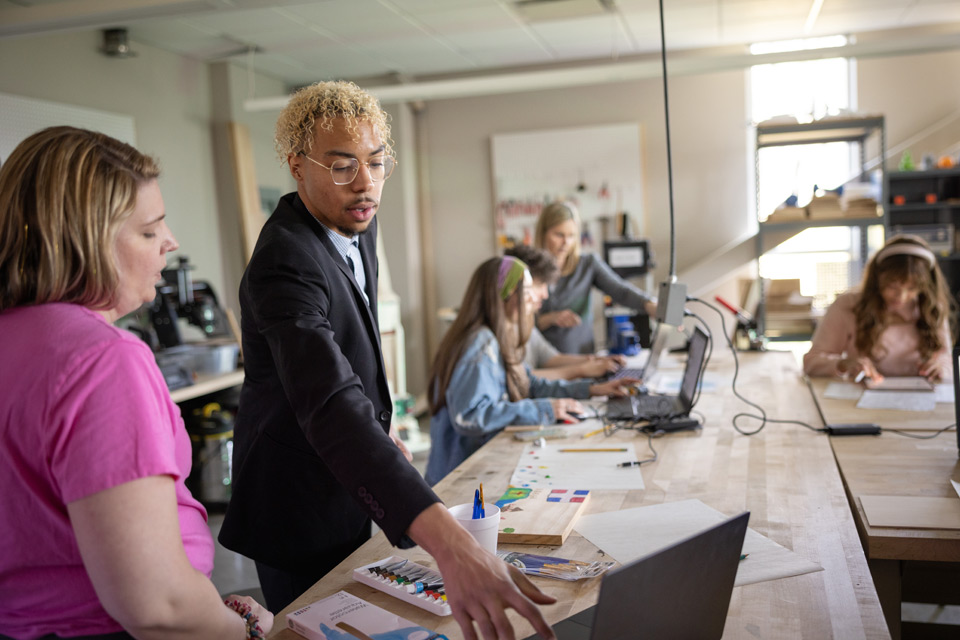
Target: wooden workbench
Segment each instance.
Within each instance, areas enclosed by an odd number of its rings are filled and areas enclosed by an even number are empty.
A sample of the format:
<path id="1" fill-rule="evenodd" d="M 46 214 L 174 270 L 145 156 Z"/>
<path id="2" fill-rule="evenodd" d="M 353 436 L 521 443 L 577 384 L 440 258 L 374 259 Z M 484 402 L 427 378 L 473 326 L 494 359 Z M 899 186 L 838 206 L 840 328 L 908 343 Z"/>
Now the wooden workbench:
<path id="1" fill-rule="evenodd" d="M 889 636 L 827 437 L 795 425 L 770 425 L 752 438 L 737 434 L 731 425 L 732 415 L 748 408 L 731 394 L 728 386 L 721 385 L 714 393 L 704 393 L 695 410 L 707 418 L 702 431 L 673 434 L 654 440 L 660 461 L 643 467 L 645 491 L 595 491 L 587 512 L 593 513 L 695 498 L 729 515 L 751 510 L 750 527 L 823 567 L 824 571 L 734 588 L 724 638 L 885 638 Z M 455 639 L 463 636 L 452 617 L 440 618 L 351 580 L 352 569 L 395 553 L 432 566 L 432 560 L 419 549 L 396 551 L 380 533 L 278 615 L 273 637 L 291 640 L 301 637 L 285 629 L 285 614 L 342 589 Z M 799 419 L 820 427 L 818 414 L 791 355 L 776 353 L 743 354 L 738 390 L 764 406 L 772 417 Z M 502 433 L 438 484 L 438 493 L 449 505 L 468 501 L 480 480 L 489 496 L 499 496 L 506 487 L 523 445 Z M 543 611 L 552 623 L 594 603 L 599 585 L 597 580 L 574 583 L 535 579 L 540 587 L 560 600 Z M 603 557 L 603 553 L 574 531 L 562 547 L 501 547 L 589 560 Z M 606 441 L 635 442 L 639 457 L 646 457 L 647 437 L 630 432 L 619 432 Z M 723 362 L 718 348 L 709 371 L 730 377 L 733 362 Z M 518 639 L 532 632 L 528 624 L 511 611 Z M 581 443 L 599 444 L 604 438 L 599 435 Z"/>
<path id="2" fill-rule="evenodd" d="M 847 492 L 857 526 L 893 637 L 900 637 L 901 601 L 932 601 L 943 604 L 960 602 L 959 586 L 960 564 L 960 530 L 871 526 L 862 503 L 862 496 L 907 496 L 957 498 L 949 479 L 960 481 L 956 433 L 948 431 L 932 439 L 915 439 L 888 432 L 875 436 L 854 436 L 832 437 L 831 443 Z M 822 395 L 829 380 L 817 379 L 810 382 L 828 422 L 872 422 L 886 429 L 898 429 L 920 436 L 933 435 L 932 430 L 944 428 L 955 421 L 953 404 L 942 403 L 932 412 L 883 411 L 857 409 L 855 400 L 824 399 Z"/>

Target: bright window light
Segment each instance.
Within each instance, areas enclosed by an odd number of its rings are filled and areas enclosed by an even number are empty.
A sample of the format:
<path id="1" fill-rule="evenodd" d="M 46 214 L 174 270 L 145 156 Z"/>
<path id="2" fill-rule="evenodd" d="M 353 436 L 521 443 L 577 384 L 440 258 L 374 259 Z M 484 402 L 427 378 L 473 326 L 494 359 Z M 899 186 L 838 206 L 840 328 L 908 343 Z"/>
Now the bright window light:
<path id="1" fill-rule="evenodd" d="M 758 43 L 750 44 L 750 53 L 756 55 L 828 48 L 832 48 L 845 46 L 848 42 L 847 36 L 839 35 L 829 36 Z"/>

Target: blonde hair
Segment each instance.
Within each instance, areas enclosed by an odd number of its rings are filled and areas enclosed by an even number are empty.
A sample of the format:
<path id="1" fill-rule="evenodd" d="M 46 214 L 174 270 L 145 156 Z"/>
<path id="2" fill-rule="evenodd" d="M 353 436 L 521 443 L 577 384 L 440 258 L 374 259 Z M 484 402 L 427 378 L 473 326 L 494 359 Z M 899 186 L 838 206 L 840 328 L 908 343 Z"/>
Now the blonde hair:
<path id="1" fill-rule="evenodd" d="M 0 169 L 0 287 L 0 311 L 17 306 L 53 302 L 70 302 L 96 309 L 108 308 L 112 305 L 119 282 L 116 265 L 115 242 L 118 229 L 135 208 L 138 187 L 160 174 L 156 162 L 133 147 L 101 133 L 71 127 L 61 126 L 44 129 L 28 137 L 17 146 Z"/>
<path id="2" fill-rule="evenodd" d="M 376 98 L 352 82 L 340 81 L 317 82 L 295 92 L 278 118 L 275 133 L 275 148 L 280 159 L 285 162 L 289 156 L 311 151 L 316 126 L 329 131 L 333 129 L 333 119 L 344 119 L 347 130 L 356 140 L 359 136 L 358 128 L 362 122 L 370 122 L 379 134 L 384 145 L 386 153 L 392 155 L 392 143 L 388 115 L 382 108 Z"/>
<path id="3" fill-rule="evenodd" d="M 581 227 L 580 219 L 577 209 L 572 203 L 556 201 L 543 208 L 537 220 L 534 241 L 537 248 L 544 249 L 546 234 L 552 228 L 569 220 L 573 220 L 577 228 L 577 234 L 570 250 L 563 265 L 560 265 L 562 276 L 570 275 L 575 269 L 579 261 L 581 248 L 579 235 Z"/>

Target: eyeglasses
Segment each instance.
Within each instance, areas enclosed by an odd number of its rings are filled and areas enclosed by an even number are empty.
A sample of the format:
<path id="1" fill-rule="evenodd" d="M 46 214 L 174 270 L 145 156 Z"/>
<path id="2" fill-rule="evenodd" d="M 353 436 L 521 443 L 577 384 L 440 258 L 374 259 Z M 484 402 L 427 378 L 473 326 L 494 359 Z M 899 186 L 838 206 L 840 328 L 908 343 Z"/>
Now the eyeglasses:
<path id="1" fill-rule="evenodd" d="M 375 182 L 383 181 L 390 177 L 397 163 L 396 159 L 390 155 L 379 156 L 362 163 L 355 158 L 341 158 L 332 162 L 330 166 L 326 166 L 312 158 L 302 151 L 301 153 L 305 158 L 330 171 L 332 179 L 335 185 L 344 185 L 351 184 L 359 173 L 360 164 L 366 165 L 371 179 Z"/>

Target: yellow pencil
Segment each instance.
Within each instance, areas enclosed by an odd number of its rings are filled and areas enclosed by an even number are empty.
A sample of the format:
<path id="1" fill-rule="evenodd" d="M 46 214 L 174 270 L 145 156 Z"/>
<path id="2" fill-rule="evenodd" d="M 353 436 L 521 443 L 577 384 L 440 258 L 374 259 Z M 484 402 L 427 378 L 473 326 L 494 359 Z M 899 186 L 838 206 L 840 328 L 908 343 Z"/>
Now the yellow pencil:
<path id="1" fill-rule="evenodd" d="M 582 439 L 585 439 L 600 433 L 604 432 L 604 428 L 600 428 L 589 432 L 581 436 Z"/>
<path id="2" fill-rule="evenodd" d="M 625 452 L 629 450 L 625 446 L 620 448 L 562 448 L 558 450 L 561 452 Z"/>
<path id="3" fill-rule="evenodd" d="M 480 502 L 481 516 L 485 517 L 484 499 L 483 488 L 482 482 L 481 484 L 480 482 L 479 489 Z"/>

